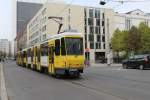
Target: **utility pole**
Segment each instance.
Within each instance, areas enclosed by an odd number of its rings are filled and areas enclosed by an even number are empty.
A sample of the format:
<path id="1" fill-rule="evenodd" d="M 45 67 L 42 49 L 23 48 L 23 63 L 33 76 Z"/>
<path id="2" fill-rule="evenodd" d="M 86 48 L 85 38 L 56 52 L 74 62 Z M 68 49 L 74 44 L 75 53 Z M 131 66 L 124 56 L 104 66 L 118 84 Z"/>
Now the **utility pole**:
<path id="1" fill-rule="evenodd" d="M 68 29 L 71 30 L 71 9 L 69 7 L 68 12 Z"/>
<path id="2" fill-rule="evenodd" d="M 107 54 L 107 65 L 110 66 L 111 66 L 111 56 L 110 43 L 109 34 L 110 36 L 109 31 L 109 18 L 107 18 L 107 49 L 106 47 L 107 51 L 106 50 Z"/>

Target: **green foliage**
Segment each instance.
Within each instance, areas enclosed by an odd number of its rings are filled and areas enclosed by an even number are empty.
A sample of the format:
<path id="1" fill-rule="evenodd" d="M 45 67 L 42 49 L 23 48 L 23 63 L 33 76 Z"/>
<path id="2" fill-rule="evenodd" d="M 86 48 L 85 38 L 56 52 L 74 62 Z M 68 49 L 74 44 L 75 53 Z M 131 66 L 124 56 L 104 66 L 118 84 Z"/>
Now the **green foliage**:
<path id="1" fill-rule="evenodd" d="M 126 45 L 125 46 L 125 42 L 124 42 L 127 36 L 127 31 L 121 31 L 118 29 L 116 29 L 111 40 L 111 43 L 113 51 L 120 52 L 118 51 L 123 51 L 124 50 Z"/>
<path id="2" fill-rule="evenodd" d="M 141 23 L 140 24 L 138 28 L 134 26 L 133 25 L 129 31 L 121 31 L 118 29 L 116 29 L 111 40 L 111 42 L 112 48 L 114 52 L 120 52 L 125 51 L 127 54 L 133 52 L 131 53 L 146 52 L 150 52 L 150 28 L 143 22 Z"/>
<path id="3" fill-rule="evenodd" d="M 143 21 L 139 26 L 139 31 L 141 34 L 141 41 L 142 45 L 141 50 L 143 52 L 150 51 L 150 29 Z"/>
<path id="4" fill-rule="evenodd" d="M 126 42 L 127 47 L 126 45 L 127 48 L 125 48 L 129 51 L 137 52 L 141 49 L 142 45 L 141 40 L 141 34 L 138 29 L 134 26 L 133 25 L 129 31 Z M 124 42 L 125 42 L 125 41 L 124 40 Z"/>

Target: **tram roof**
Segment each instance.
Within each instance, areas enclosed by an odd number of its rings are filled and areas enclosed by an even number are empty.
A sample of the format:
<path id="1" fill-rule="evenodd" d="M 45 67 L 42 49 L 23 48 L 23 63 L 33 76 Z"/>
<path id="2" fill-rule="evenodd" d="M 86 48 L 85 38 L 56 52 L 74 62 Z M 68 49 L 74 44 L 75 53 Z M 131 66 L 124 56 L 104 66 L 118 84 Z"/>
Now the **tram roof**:
<path id="1" fill-rule="evenodd" d="M 83 34 L 82 33 L 74 32 L 65 32 L 51 36 L 49 36 L 47 40 L 51 39 L 55 39 L 67 36 L 83 36 Z"/>
<path id="2" fill-rule="evenodd" d="M 57 39 L 68 36 L 78 36 L 83 37 L 83 34 L 82 33 L 74 32 L 64 32 L 59 34 L 58 34 L 50 36 L 49 36 L 47 40 L 41 42 L 40 44 L 43 43 L 47 42 L 49 40 Z"/>
<path id="3" fill-rule="evenodd" d="M 36 44 L 32 46 L 26 48 L 20 51 L 23 51 L 31 48 L 37 46 L 41 46 L 39 45 L 47 42 L 47 41 L 53 39 L 57 39 L 68 36 L 78 36 L 83 37 L 83 34 L 78 32 L 62 32 L 62 33 L 50 36 L 49 36 L 47 40 L 45 40 L 38 44 Z"/>

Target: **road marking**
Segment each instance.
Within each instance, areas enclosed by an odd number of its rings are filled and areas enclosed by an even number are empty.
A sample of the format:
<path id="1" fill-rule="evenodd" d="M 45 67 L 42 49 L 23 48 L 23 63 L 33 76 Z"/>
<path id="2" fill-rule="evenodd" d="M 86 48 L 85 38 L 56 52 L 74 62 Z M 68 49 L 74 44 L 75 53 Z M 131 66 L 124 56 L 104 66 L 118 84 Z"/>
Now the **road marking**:
<path id="1" fill-rule="evenodd" d="M 5 81 L 4 74 L 3 65 L 4 64 L 0 63 L 0 88 L 1 96 L 1 100 L 8 100 L 8 97 L 6 89 Z"/>
<path id="2" fill-rule="evenodd" d="M 127 71 L 127 69 L 124 69 L 121 67 L 117 68 L 109 69 L 112 70 L 123 71 Z"/>

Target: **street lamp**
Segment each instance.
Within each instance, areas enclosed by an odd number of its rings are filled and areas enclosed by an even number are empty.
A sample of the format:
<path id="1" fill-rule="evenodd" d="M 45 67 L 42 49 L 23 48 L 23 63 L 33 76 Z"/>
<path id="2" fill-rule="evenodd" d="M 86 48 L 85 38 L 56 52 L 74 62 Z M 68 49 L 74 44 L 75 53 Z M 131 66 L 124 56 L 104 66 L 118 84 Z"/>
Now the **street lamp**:
<path id="1" fill-rule="evenodd" d="M 109 34 L 110 36 L 109 28 L 110 24 L 109 26 L 110 22 L 109 18 L 107 18 L 106 22 L 107 22 L 106 26 L 107 28 L 107 32 L 106 30 L 107 34 L 105 34 L 107 38 L 106 42 L 105 40 L 106 46 L 106 51 L 107 65 L 110 66 L 111 64 L 111 52 L 110 45 L 110 41 L 109 37 L 110 39 Z M 101 0 L 100 3 L 100 5 L 105 5 L 106 4 L 105 0 Z M 104 8 L 104 12 L 105 14 L 105 10 Z"/>

